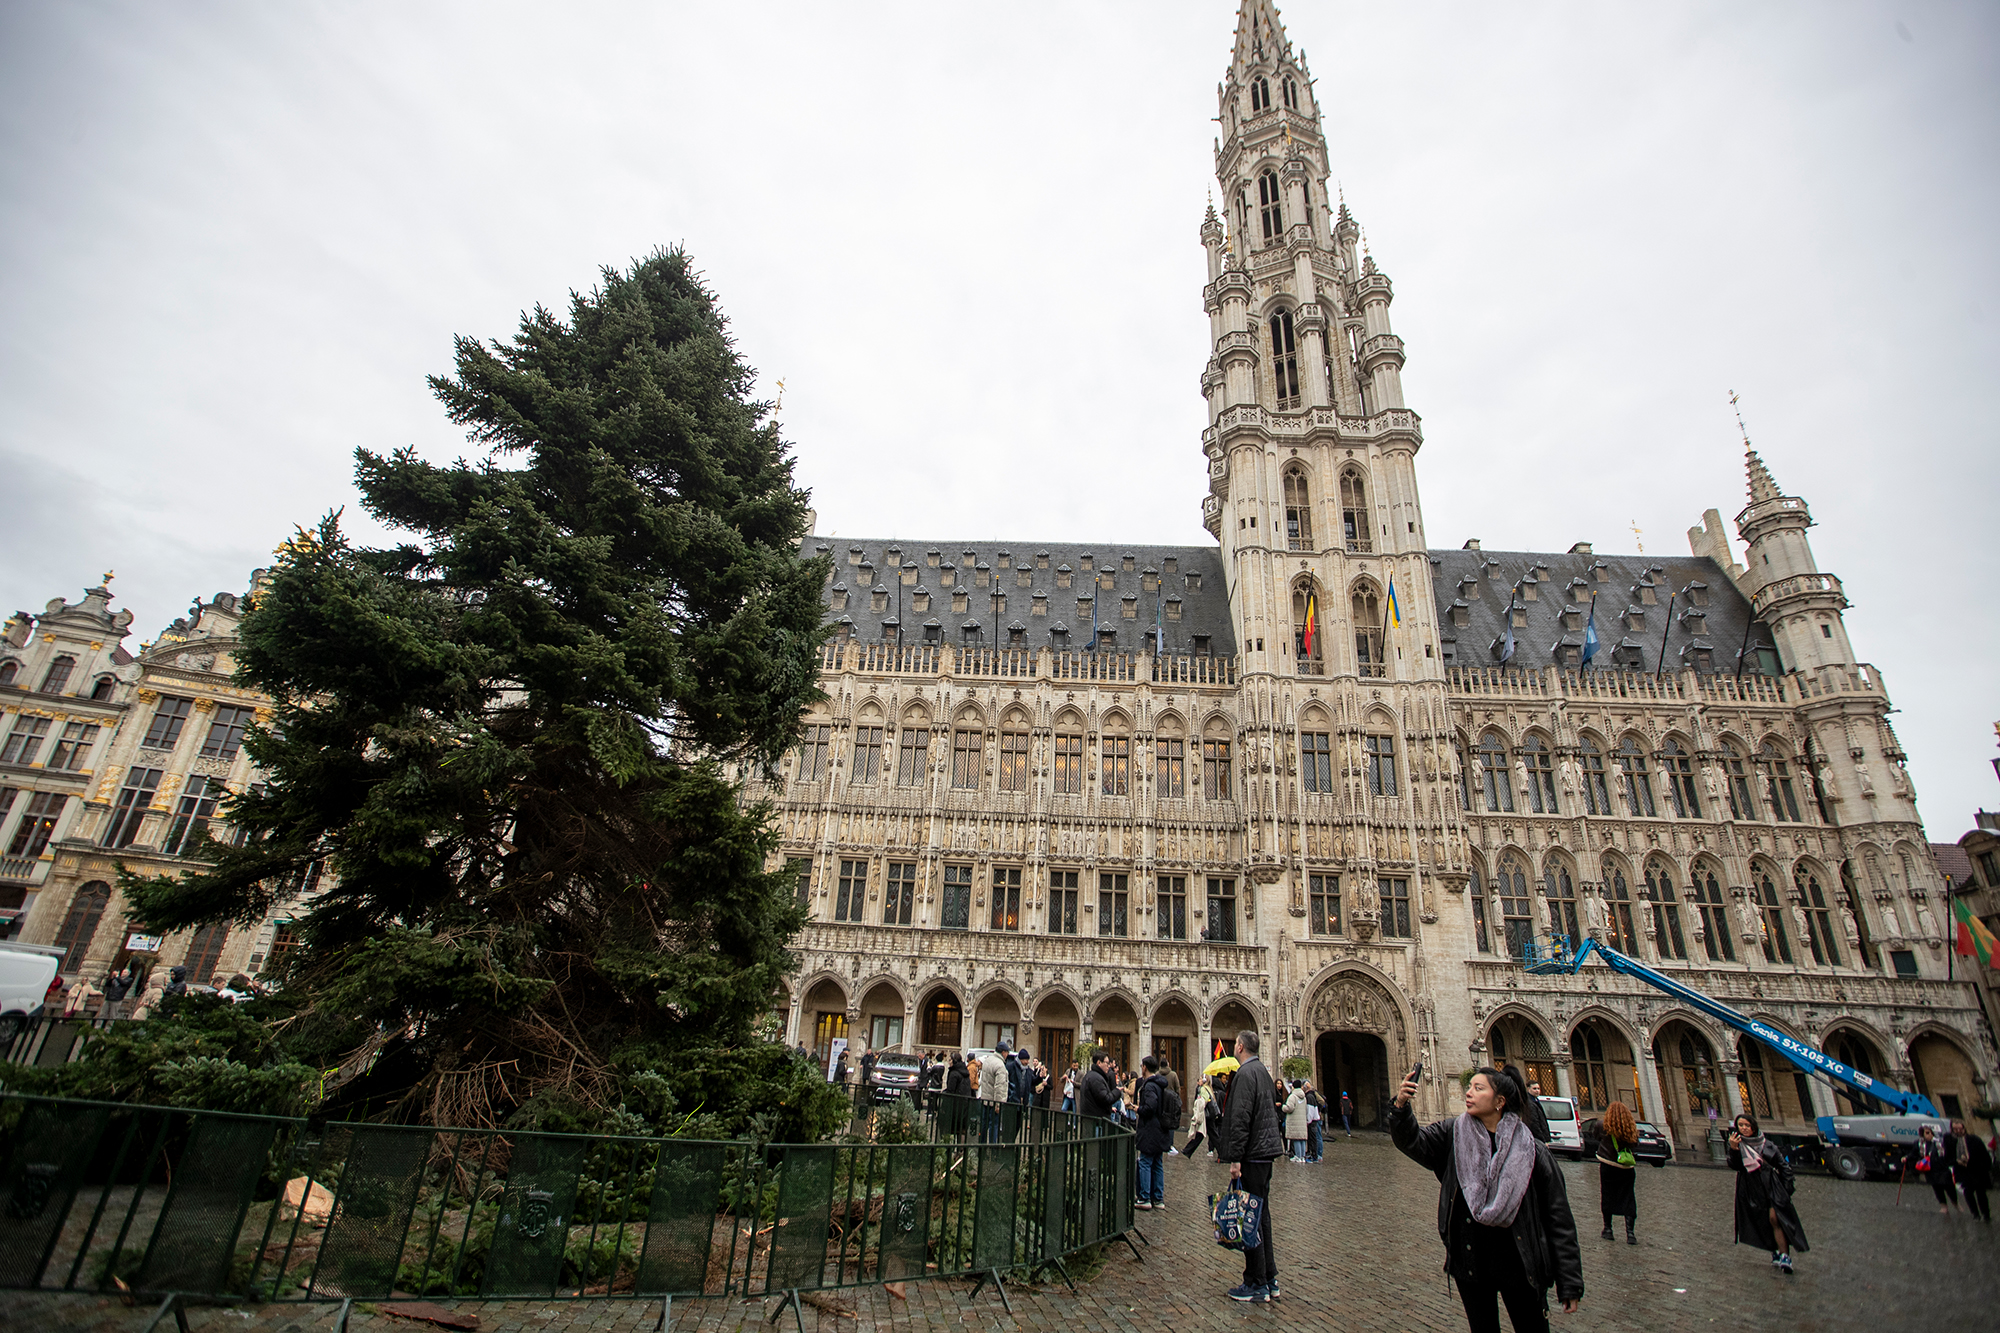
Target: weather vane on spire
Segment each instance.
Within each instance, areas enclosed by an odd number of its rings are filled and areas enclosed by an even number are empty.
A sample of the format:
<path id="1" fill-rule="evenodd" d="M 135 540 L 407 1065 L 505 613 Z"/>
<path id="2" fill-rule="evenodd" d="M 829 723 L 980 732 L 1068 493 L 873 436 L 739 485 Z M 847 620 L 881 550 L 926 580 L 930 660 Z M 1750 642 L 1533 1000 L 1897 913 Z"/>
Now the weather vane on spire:
<path id="1" fill-rule="evenodd" d="M 1740 399 L 1736 391 L 1732 389 L 1729 393 L 1729 400 L 1735 413 L 1746 450 L 1752 447 L 1740 408 Z"/>
<path id="2" fill-rule="evenodd" d="M 774 410 L 782 410 L 785 382 L 782 378 L 775 381 L 778 392 Z"/>
<path id="3" fill-rule="evenodd" d="M 1644 550 L 1643 543 L 1640 539 L 1643 530 L 1639 527 L 1635 517 L 1631 522 L 1630 530 L 1635 534 L 1635 542 L 1639 553 L 1643 554 Z"/>
<path id="4" fill-rule="evenodd" d="M 114 570 L 107 570 L 101 576 L 101 586 L 109 587 L 108 586 L 115 576 Z"/>

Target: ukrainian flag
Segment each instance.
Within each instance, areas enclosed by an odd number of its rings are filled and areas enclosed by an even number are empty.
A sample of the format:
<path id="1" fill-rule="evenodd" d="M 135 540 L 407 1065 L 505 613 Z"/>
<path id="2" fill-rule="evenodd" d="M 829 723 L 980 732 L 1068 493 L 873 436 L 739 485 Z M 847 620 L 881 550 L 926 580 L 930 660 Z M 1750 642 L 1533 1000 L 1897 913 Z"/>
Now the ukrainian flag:
<path id="1" fill-rule="evenodd" d="M 1389 623 L 1395 627 L 1400 627 L 1401 622 L 1399 605 L 1395 589 L 1393 572 L 1389 584 L 1387 598 Z"/>

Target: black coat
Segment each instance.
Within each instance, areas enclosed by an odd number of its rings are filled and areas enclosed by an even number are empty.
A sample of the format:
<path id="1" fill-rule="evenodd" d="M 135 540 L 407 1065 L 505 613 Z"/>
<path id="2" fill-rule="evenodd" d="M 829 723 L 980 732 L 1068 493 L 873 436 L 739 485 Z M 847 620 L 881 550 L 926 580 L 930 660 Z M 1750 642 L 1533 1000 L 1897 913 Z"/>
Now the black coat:
<path id="1" fill-rule="evenodd" d="M 1968 1134 L 1964 1139 L 1968 1152 L 1968 1160 L 1965 1165 L 1956 1167 L 1958 1182 L 1968 1189 L 1984 1190 L 1991 1189 L 1992 1155 L 1986 1143 L 1976 1135 Z"/>
<path id="2" fill-rule="evenodd" d="M 1509 1230 L 1523 1270 L 1538 1292 L 1555 1286 L 1559 1301 L 1580 1299 L 1584 1292 L 1578 1239 L 1561 1172 L 1547 1148 L 1536 1142 L 1534 1168 L 1528 1192 Z M 1457 1235 L 1460 1190 L 1454 1149 L 1455 1117 L 1420 1128 L 1411 1107 L 1391 1104 L 1388 1121 L 1393 1142 L 1405 1155 L 1433 1172 L 1441 1182 L 1437 1225 L 1447 1253 L 1446 1270 L 1456 1278 L 1472 1277 L 1471 1238 Z"/>
<path id="3" fill-rule="evenodd" d="M 1155 1075 L 1146 1079 L 1140 1084 L 1137 1113 L 1136 1149 L 1140 1154 L 1163 1153 L 1173 1146 L 1174 1125 L 1164 1113 L 1168 1083 L 1164 1076 Z"/>
<path id="4" fill-rule="evenodd" d="M 1730 1148 L 1725 1158 L 1735 1174 L 1734 1235 L 1735 1243 L 1748 1244 L 1765 1251 L 1794 1250 L 1804 1253 L 1810 1249 L 1792 1200 L 1793 1170 L 1776 1146 L 1766 1142 L 1761 1152 L 1762 1165 L 1756 1173 L 1744 1170 L 1741 1150 Z M 1780 1239 L 1773 1231 L 1769 1213 L 1775 1208 L 1788 1237 Z"/>
<path id="5" fill-rule="evenodd" d="M 1078 1112 L 1087 1117 L 1110 1118 L 1116 1105 L 1118 1094 L 1109 1077 L 1094 1065 L 1084 1076 L 1078 1095 Z"/>
<path id="6" fill-rule="evenodd" d="M 1228 1163 L 1271 1161 L 1285 1154 L 1285 1143 L 1277 1109 L 1275 1087 L 1269 1073 L 1258 1058 L 1253 1056 L 1244 1061 L 1232 1077 L 1227 1111 L 1218 1132 L 1216 1146 L 1219 1160 Z"/>

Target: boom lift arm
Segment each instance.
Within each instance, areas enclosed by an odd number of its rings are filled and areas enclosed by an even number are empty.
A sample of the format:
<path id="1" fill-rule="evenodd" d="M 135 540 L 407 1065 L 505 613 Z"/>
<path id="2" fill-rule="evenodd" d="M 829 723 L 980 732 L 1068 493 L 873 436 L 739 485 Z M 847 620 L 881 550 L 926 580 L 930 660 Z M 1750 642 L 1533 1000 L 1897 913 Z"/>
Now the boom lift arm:
<path id="1" fill-rule="evenodd" d="M 1754 1037 L 1808 1073 L 1818 1073 L 1882 1103 L 1903 1114 L 1938 1118 L 1938 1111 L 1926 1097 L 1895 1088 L 1651 968 L 1592 938 L 1572 951 L 1567 937 L 1558 937 L 1549 945 L 1528 944 L 1524 970 L 1536 975 L 1575 974 L 1594 951 L 1612 970 L 1638 979 L 1674 997 L 1731 1028 Z M 1831 1139 L 1831 1117 L 1819 1117 L 1822 1133 Z"/>

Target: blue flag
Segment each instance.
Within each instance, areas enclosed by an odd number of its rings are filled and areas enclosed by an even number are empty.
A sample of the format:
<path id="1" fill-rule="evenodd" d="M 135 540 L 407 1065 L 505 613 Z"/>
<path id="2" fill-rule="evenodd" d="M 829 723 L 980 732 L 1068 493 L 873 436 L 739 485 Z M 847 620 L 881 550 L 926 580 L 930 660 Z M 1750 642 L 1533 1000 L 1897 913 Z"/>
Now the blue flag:
<path id="1" fill-rule="evenodd" d="M 1593 596 L 1585 634 L 1582 655 L 1582 665 L 1588 667 L 1598 647 L 1598 637 L 1595 630 L 1594 621 L 1594 608 L 1595 600 Z"/>
<path id="2" fill-rule="evenodd" d="M 1499 660 L 1503 663 L 1510 661 L 1516 650 L 1516 642 L 1513 625 L 1513 604 L 1520 594 L 1518 584 L 1510 591 L 1510 600 L 1505 612 L 1505 626 L 1503 648 Z"/>

